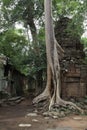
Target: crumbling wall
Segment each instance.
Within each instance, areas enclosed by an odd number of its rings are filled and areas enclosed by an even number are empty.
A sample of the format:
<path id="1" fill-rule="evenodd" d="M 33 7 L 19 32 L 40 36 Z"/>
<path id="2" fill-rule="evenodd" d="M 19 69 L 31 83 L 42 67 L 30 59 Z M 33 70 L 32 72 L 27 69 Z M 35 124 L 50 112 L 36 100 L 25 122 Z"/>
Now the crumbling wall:
<path id="1" fill-rule="evenodd" d="M 58 42 L 62 47 L 64 49 L 65 53 L 63 58 L 60 62 L 61 66 L 61 96 L 64 98 L 74 97 L 79 98 L 83 97 L 87 95 L 87 65 L 83 62 L 85 57 L 85 53 L 83 51 L 83 46 L 80 41 L 80 37 L 77 35 L 73 35 L 73 30 L 70 30 L 69 32 L 68 28 L 71 21 L 72 22 L 69 18 L 65 17 L 66 18 L 63 18 L 57 22 L 55 30 L 55 35 Z"/>
<path id="2" fill-rule="evenodd" d="M 87 79 L 86 81 L 87 73 L 87 66 L 83 65 L 80 65 L 78 66 L 74 64 L 72 64 L 69 68 L 67 72 L 65 73 L 66 74 L 62 73 L 61 83 L 62 87 L 61 85 L 62 89 L 61 94 L 63 98 L 75 97 L 80 98 L 86 96 L 87 92 Z"/>
<path id="3" fill-rule="evenodd" d="M 4 76 L 4 67 L 6 64 L 6 57 L 1 55 L 0 56 L 0 92 L 3 91 L 5 91 L 6 87 L 7 87 L 6 82 L 6 78 Z"/>

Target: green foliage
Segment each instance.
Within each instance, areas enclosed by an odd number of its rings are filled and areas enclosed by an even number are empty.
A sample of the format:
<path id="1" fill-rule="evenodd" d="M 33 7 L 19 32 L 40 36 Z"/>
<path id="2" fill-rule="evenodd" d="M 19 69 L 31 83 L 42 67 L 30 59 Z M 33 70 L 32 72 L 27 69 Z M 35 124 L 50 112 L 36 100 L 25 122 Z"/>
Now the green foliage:
<path id="1" fill-rule="evenodd" d="M 24 71 L 26 72 L 26 74 L 31 76 L 36 79 L 37 75 L 37 72 L 38 74 L 41 70 L 42 72 L 46 71 L 46 53 L 45 44 L 43 43 L 45 43 L 44 39 L 43 35 L 44 37 L 44 32 L 43 28 L 41 28 L 38 35 L 38 43 L 34 44 L 36 45 L 32 44 L 29 44 L 29 48 L 28 55 L 27 55 L 25 60 L 24 61 L 25 65 L 27 66 Z"/>
<path id="2" fill-rule="evenodd" d="M 81 40 L 84 45 L 84 49 L 85 48 L 87 47 L 87 38 L 85 37 L 86 38 L 82 38 Z"/>
<path id="3" fill-rule="evenodd" d="M 53 2 L 54 8 L 53 8 L 55 11 L 56 17 L 60 17 L 68 15 L 66 16 L 72 16 L 72 17 L 78 14 L 79 15 L 81 13 L 85 14 L 83 13 L 86 12 L 86 8 L 87 2 L 86 0 L 82 1 L 78 0 L 66 0 L 68 1 L 64 0 L 53 0 Z"/>
<path id="4" fill-rule="evenodd" d="M 44 31 L 43 24 L 44 26 L 44 0 L 1 0 L 0 3 L 0 27 L 1 31 L 4 30 L 4 32 L 0 34 L 0 52 L 4 54 L 10 58 L 13 65 L 22 72 L 28 75 L 28 74 L 33 76 L 34 78 L 40 70 L 43 70 L 43 72 L 46 68 L 46 57 Z M 53 0 L 53 17 L 54 21 L 56 21 L 62 17 L 66 17 L 67 16 L 72 18 L 72 22 L 69 26 L 67 30 L 70 33 L 75 36 L 79 34 L 80 38 L 83 32 L 83 24 L 84 18 L 86 14 L 87 4 L 87 0 L 82 1 L 80 0 Z M 22 30 L 17 30 L 13 29 L 15 23 L 20 21 L 24 23 L 25 29 L 28 25 L 30 30 L 32 29 L 32 24 L 31 25 L 28 23 L 32 23 L 32 19 L 33 19 L 36 27 L 37 24 L 36 32 L 38 32 L 36 38 L 37 36 L 36 44 L 33 45 L 33 42 L 29 43 L 23 35 Z"/>
<path id="5" fill-rule="evenodd" d="M 11 62 L 16 68 L 20 70 L 21 65 L 23 64 L 22 62 L 26 53 L 26 48 L 28 43 L 26 39 L 25 38 L 21 32 L 20 34 L 20 30 L 15 30 L 11 29 L 9 30 L 4 32 L 0 34 L 0 53 L 3 54 L 9 58 L 10 58 Z"/>
<path id="6" fill-rule="evenodd" d="M 26 28 L 26 26 L 31 19 L 32 18 L 33 18 L 39 21 L 41 25 L 42 21 L 42 17 L 44 9 L 44 5 L 43 7 L 44 3 L 43 5 L 44 1 L 42 0 L 17 0 L 19 1 L 15 0 L 7 0 L 9 1 L 5 0 L 1 0 L 1 10 L 3 15 L 0 17 L 2 17 L 1 19 L 2 23 L 4 23 L 2 26 L 4 25 L 4 27 L 11 26 L 16 22 L 19 21 L 23 21 L 25 25 Z"/>
<path id="7" fill-rule="evenodd" d="M 84 47 L 85 57 L 85 61 L 87 65 L 87 38 L 82 38 L 81 41 L 83 45 L 84 43 Z"/>
<path id="8" fill-rule="evenodd" d="M 8 5 L 12 3 L 12 0 L 2 0 L 4 6 L 10 6 Z"/>
<path id="9" fill-rule="evenodd" d="M 40 26 L 44 25 L 43 24 L 44 8 L 44 0 L 17 0 L 19 1 L 13 0 L 2 0 L 0 1 L 4 4 L 2 4 L 1 8 L 5 21 L 3 20 L 5 22 L 4 24 L 10 25 L 18 21 L 23 21 L 25 25 L 26 26 L 31 19 L 32 18 L 34 18 L 35 22 L 37 20 Z M 72 17 L 73 21 L 73 22 L 76 26 L 76 32 L 80 35 L 83 33 L 81 31 L 82 27 L 84 18 L 86 14 L 87 8 L 87 1 L 85 0 L 84 1 L 78 0 L 53 0 L 53 9 L 54 19 L 55 21 L 62 17 L 63 17 L 67 16 Z"/>
<path id="10" fill-rule="evenodd" d="M 87 10 L 87 6 L 85 5 L 87 5 L 87 1 L 86 0 L 82 1 L 78 0 L 62 0 L 64 1 L 60 0 L 55 0 L 53 1 L 54 5 L 54 8 L 53 6 L 55 20 L 56 22 L 59 18 L 60 19 L 63 17 L 68 17 L 72 19 L 72 24 L 71 22 L 68 28 L 69 32 L 73 34 L 71 35 L 77 36 L 75 35 L 79 35 L 80 36 L 80 38 L 83 33 L 83 22 L 85 18 Z"/>

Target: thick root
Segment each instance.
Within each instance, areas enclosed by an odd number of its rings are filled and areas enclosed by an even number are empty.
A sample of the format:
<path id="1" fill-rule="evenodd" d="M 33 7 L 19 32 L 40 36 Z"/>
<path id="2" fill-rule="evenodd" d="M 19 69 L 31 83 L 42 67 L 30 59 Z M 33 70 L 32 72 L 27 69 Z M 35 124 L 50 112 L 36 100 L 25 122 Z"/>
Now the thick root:
<path id="1" fill-rule="evenodd" d="M 52 107 L 55 103 L 55 92 L 50 100 L 49 110 L 50 112 Z"/>
<path id="2" fill-rule="evenodd" d="M 55 104 L 54 103 L 53 98 L 51 101 L 49 106 L 49 110 L 53 109 L 52 108 L 52 106 L 56 106 L 56 107 L 61 105 L 62 106 L 70 105 L 71 106 L 76 109 L 80 112 L 81 112 L 82 115 L 84 112 L 84 110 L 83 110 L 75 104 L 71 102 L 62 100 L 61 98 L 58 98 Z"/>
<path id="3" fill-rule="evenodd" d="M 71 102 L 66 101 L 62 101 L 67 105 L 71 105 L 72 106 L 78 110 L 80 111 L 78 112 L 81 112 L 82 115 L 84 112 L 84 110 L 83 110 L 75 104 Z"/>
<path id="4" fill-rule="evenodd" d="M 44 92 L 39 95 L 35 98 L 33 100 L 33 104 L 38 103 L 41 101 L 48 99 L 50 99 L 50 93 L 45 90 Z"/>

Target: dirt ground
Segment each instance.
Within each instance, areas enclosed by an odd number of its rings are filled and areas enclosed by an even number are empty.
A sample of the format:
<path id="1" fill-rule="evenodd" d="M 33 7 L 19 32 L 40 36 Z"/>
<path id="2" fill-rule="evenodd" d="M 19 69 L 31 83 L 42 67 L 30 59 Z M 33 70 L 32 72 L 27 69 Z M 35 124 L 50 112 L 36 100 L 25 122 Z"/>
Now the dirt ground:
<path id="1" fill-rule="evenodd" d="M 67 117 L 59 119 L 46 118 L 41 115 L 34 116 L 30 117 L 31 116 L 25 116 L 29 113 L 33 112 L 34 109 L 31 104 L 28 100 L 26 100 L 21 103 L 17 105 L 13 106 L 8 106 L 0 107 L 0 130 L 87 130 L 87 116 L 80 116 L 74 115 Z M 19 127 L 19 124 L 31 124 L 31 127 Z"/>

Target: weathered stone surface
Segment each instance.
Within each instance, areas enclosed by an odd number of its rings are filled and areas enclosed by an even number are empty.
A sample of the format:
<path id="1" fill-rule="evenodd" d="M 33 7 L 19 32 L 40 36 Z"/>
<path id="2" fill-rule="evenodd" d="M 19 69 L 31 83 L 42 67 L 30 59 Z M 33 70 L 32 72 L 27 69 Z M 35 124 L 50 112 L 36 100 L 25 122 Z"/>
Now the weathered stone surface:
<path id="1" fill-rule="evenodd" d="M 58 119 L 58 116 L 53 116 L 54 119 Z"/>
<path id="2" fill-rule="evenodd" d="M 37 116 L 37 113 L 28 113 L 27 116 L 29 116 L 33 117 Z"/>
<path id="3" fill-rule="evenodd" d="M 29 124 L 19 124 L 19 127 L 31 127 L 33 125 Z"/>
<path id="4" fill-rule="evenodd" d="M 33 122 L 38 122 L 38 120 L 36 119 L 32 119 Z"/>
<path id="5" fill-rule="evenodd" d="M 64 83 L 63 86 L 64 84 L 63 88 L 64 86 L 64 90 L 62 90 L 62 96 L 65 97 L 80 97 L 78 98 L 83 97 L 86 95 L 86 88 L 85 83 L 80 83 L 78 82 L 74 83 L 76 82 L 72 82 L 70 83 Z"/>

